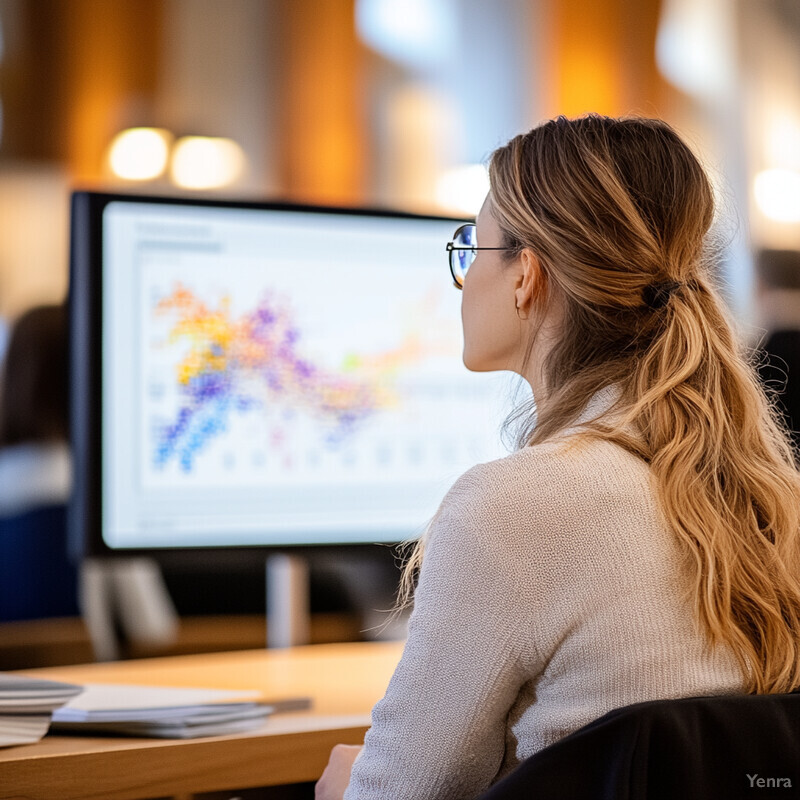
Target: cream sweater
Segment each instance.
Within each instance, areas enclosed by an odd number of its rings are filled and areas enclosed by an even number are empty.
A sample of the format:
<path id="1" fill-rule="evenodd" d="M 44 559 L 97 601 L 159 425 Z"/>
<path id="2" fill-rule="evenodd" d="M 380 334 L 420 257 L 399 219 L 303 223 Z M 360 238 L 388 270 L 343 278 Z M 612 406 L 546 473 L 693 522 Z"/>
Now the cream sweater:
<path id="1" fill-rule="evenodd" d="M 613 387 L 596 394 L 574 427 L 555 442 L 525 448 L 505 458 L 475 466 L 458 479 L 443 500 L 431 525 L 404 653 L 384 698 L 375 705 L 364 749 L 355 763 L 345 800 L 436 800 L 473 798 L 529 756 L 615 708 L 646 700 L 744 691 L 743 677 L 728 649 L 711 650 L 693 618 L 689 566 L 661 513 L 648 465 L 616 445 L 569 438 L 579 424 L 604 413 L 616 397 Z"/>

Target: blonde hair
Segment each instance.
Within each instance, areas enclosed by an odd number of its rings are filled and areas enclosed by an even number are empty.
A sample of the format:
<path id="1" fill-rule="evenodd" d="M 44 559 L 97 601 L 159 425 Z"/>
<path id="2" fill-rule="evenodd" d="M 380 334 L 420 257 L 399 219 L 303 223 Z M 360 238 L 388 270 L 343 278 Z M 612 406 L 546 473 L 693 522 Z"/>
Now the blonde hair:
<path id="1" fill-rule="evenodd" d="M 564 312 L 562 334 L 545 358 L 544 375 L 548 390 L 545 401 L 518 409 L 508 420 L 522 420 L 516 443 L 519 448 L 544 442 L 574 422 L 594 393 L 614 383 L 622 387 L 614 425 L 599 420 L 579 435 L 614 442 L 646 461 L 654 474 L 666 519 L 692 560 L 694 609 L 711 642 L 729 644 L 739 661 L 749 692 L 784 693 L 800 687 L 800 481 L 789 439 L 772 398 L 762 386 L 713 283 L 709 231 L 715 211 L 712 190 L 701 164 L 672 128 L 661 120 L 637 118 L 614 119 L 593 114 L 576 119 L 559 117 L 513 139 L 494 153 L 489 167 L 493 210 L 513 258 L 527 247 L 539 258 L 546 288 L 536 303 L 559 302 Z M 409 600 L 424 546 L 420 540 L 406 564 L 400 599 Z M 538 334 L 534 327 L 528 345 L 526 363 Z M 633 423 L 642 434 L 634 437 L 624 429 Z"/>

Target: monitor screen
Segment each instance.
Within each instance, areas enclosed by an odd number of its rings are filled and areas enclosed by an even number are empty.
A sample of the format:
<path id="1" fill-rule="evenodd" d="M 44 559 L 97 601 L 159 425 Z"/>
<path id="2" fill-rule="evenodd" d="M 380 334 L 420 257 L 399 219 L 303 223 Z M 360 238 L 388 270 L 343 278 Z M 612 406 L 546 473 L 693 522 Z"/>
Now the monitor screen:
<path id="1" fill-rule="evenodd" d="M 454 479 L 473 464 L 505 455 L 498 432 L 505 414 L 509 374 L 475 374 L 463 367 L 460 297 L 449 276 L 445 246 L 460 220 L 386 213 L 78 193 L 73 197 L 72 286 L 74 425 L 77 476 L 74 519 L 93 550 L 302 545 L 399 541 L 420 534 Z"/>

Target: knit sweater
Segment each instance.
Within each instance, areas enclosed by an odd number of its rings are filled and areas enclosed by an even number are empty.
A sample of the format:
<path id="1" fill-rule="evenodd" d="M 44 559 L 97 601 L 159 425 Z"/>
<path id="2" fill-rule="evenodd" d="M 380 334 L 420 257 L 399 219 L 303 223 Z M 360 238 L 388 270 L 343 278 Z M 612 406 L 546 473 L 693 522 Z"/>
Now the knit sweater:
<path id="1" fill-rule="evenodd" d="M 527 447 L 507 457 L 473 467 L 457 480 L 442 502 L 430 526 L 404 653 L 383 699 L 375 705 L 364 748 L 355 763 L 344 800 L 439 800 L 475 797 L 526 758 L 613 709 L 645 700 L 744 692 L 744 679 L 731 651 L 722 645 L 712 649 L 694 616 L 691 592 L 691 562 L 665 521 L 648 465 L 616 444 L 574 438 L 582 423 L 605 414 L 618 395 L 612 386 L 596 394 L 574 426 L 555 441 Z"/>

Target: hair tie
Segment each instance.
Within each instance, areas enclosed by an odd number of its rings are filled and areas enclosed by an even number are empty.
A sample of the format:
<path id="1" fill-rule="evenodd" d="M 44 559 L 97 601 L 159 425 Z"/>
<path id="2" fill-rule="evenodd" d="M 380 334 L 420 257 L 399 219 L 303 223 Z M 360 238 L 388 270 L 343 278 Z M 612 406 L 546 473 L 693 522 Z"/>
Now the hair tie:
<path id="1" fill-rule="evenodd" d="M 674 281 L 668 281 L 648 285 L 644 288 L 642 293 L 645 304 L 654 310 L 656 310 L 666 306 L 675 290 L 687 284 Z"/>

